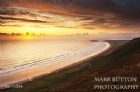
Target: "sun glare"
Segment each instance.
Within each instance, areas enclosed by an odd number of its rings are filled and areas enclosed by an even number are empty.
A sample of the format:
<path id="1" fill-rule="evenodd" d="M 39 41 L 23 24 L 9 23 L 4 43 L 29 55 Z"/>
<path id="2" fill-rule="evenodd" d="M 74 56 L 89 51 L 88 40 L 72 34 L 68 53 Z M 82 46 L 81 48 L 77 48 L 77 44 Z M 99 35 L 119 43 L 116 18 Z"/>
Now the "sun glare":
<path id="1" fill-rule="evenodd" d="M 39 37 L 27 35 L 23 35 L 21 38 L 21 40 L 34 40 L 38 38 Z"/>

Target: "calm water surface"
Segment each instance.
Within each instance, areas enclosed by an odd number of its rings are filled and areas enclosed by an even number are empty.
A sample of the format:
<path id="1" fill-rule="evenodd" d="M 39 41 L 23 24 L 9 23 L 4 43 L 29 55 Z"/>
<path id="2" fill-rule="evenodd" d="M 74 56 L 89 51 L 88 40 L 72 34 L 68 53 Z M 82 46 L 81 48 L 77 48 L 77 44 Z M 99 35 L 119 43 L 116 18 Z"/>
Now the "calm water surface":
<path id="1" fill-rule="evenodd" d="M 18 66 L 35 62 L 40 60 L 44 60 L 45 59 L 50 58 L 61 55 L 65 55 L 71 53 L 84 49 L 94 43 L 92 43 L 88 41 L 79 41 L 61 40 L 53 40 L 49 41 L 48 40 L 44 41 L 0 41 L 0 69 L 4 69 L 12 66 Z"/>

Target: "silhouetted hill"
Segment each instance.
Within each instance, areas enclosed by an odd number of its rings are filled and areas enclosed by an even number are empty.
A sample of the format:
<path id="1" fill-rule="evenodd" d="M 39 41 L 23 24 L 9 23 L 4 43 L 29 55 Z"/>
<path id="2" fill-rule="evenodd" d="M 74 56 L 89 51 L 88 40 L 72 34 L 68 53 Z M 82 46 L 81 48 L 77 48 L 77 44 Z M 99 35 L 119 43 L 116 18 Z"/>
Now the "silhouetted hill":
<path id="1" fill-rule="evenodd" d="M 119 55 L 121 57 L 125 57 L 126 56 L 140 51 L 140 38 L 136 38 L 130 41 L 124 45 L 120 47 L 115 51 L 111 53 L 111 56 L 115 58 L 119 58 Z"/>
<path id="2" fill-rule="evenodd" d="M 124 76 L 138 77 L 139 80 L 140 78 L 140 44 L 140 38 L 136 38 L 128 42 L 111 53 L 103 57 L 98 58 L 95 60 L 94 61 L 93 65 L 98 65 L 96 66 L 92 67 L 92 68 L 94 72 L 93 72 L 90 74 L 80 78 L 74 81 L 68 85 L 63 87 L 58 87 L 57 92 L 97 92 L 101 91 L 112 92 L 119 92 L 123 90 L 97 90 L 93 89 L 95 84 L 96 85 L 98 84 L 100 85 L 107 84 L 105 85 L 112 84 L 114 83 L 95 83 L 94 78 L 97 77 L 106 77 L 119 76 L 126 77 Z M 129 83 L 124 83 L 119 82 L 117 83 L 118 85 L 125 84 L 131 84 Z M 134 83 L 140 85 L 140 80 Z M 102 68 L 101 70 L 97 71 L 99 67 Z M 139 92 L 139 90 L 134 90 L 135 92 Z M 106 63 L 102 63 L 102 61 L 104 62 Z M 97 69 L 96 71 L 93 69 Z M 98 68 L 95 67 L 99 66 L 98 67 Z M 101 64 L 99 65 L 97 64 Z M 129 91 L 128 89 L 127 91 Z"/>

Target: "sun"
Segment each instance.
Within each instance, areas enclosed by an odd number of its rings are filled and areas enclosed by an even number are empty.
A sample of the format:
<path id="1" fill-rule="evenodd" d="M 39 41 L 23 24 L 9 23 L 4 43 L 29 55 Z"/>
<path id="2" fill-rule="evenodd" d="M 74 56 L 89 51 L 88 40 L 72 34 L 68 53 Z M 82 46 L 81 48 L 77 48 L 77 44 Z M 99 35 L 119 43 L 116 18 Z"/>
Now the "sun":
<path id="1" fill-rule="evenodd" d="M 24 35 L 20 38 L 23 40 L 34 40 L 38 38 L 39 37 L 28 35 Z"/>

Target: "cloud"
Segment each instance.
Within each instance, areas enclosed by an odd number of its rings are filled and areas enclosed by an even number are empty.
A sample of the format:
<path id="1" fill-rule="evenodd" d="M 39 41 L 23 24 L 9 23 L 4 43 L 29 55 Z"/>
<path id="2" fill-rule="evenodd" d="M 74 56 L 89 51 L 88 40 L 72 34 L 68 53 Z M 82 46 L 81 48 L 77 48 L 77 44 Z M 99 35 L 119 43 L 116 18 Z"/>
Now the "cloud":
<path id="1" fill-rule="evenodd" d="M 51 10 L 57 12 L 61 12 L 65 13 L 64 12 L 68 13 L 72 14 L 71 13 L 87 15 L 94 15 L 104 13 L 102 14 L 107 13 L 109 13 L 119 15 L 125 17 L 123 16 L 127 17 L 126 16 L 130 18 L 132 17 L 133 18 L 138 18 L 138 15 L 140 15 L 140 5 L 139 7 L 140 1 L 138 0 L 30 0 L 29 4 L 30 3 L 34 4 L 37 3 L 39 4 L 37 5 L 43 5 L 45 7 L 49 6 L 54 9 Z M 47 8 L 46 9 L 47 11 Z"/>
<path id="2" fill-rule="evenodd" d="M 79 28 L 92 29 L 99 27 L 100 28 L 116 28 L 135 27 L 139 27 L 140 23 L 140 5 L 139 7 L 140 1 L 138 0 L 11 0 L 1 0 L 0 5 L 4 4 L 1 7 L 0 12 L 1 18 L 0 16 L 1 21 L 0 23 L 2 24 L 7 21 L 9 20 L 16 21 L 20 21 L 34 23 L 41 23 L 45 25 L 49 25 L 49 23 L 55 27 L 75 28 Z M 3 6 L 15 7 L 20 7 L 18 8 L 6 8 Z M 34 11 L 34 9 L 36 9 L 39 11 Z M 13 16 L 19 16 L 17 17 L 11 17 Z"/>
<path id="3" fill-rule="evenodd" d="M 0 0 L 0 7 L 5 7 L 9 6 L 8 2 L 6 1 L 8 0 Z"/>
<path id="4" fill-rule="evenodd" d="M 75 17 L 72 21 L 71 18 L 72 17 L 67 16 L 52 14 L 44 12 L 43 12 L 36 10 L 25 8 L 10 7 L 6 7 L 4 8 L 0 8 L 0 26 L 15 26 L 13 27 L 23 26 L 22 23 L 27 24 L 25 25 L 29 27 L 42 28 L 47 28 L 49 24 L 49 26 L 59 27 L 72 28 L 76 25 L 74 25 L 70 24 L 70 23 L 75 21 Z M 67 25 L 66 23 L 67 20 Z"/>
<path id="5" fill-rule="evenodd" d="M 47 23 L 47 21 L 39 20 L 28 19 L 20 18 L 8 17 L 6 17 L 0 16 L 0 19 L 3 20 L 12 20 L 16 21 L 16 20 L 20 21 L 27 22 L 40 23 Z"/>

